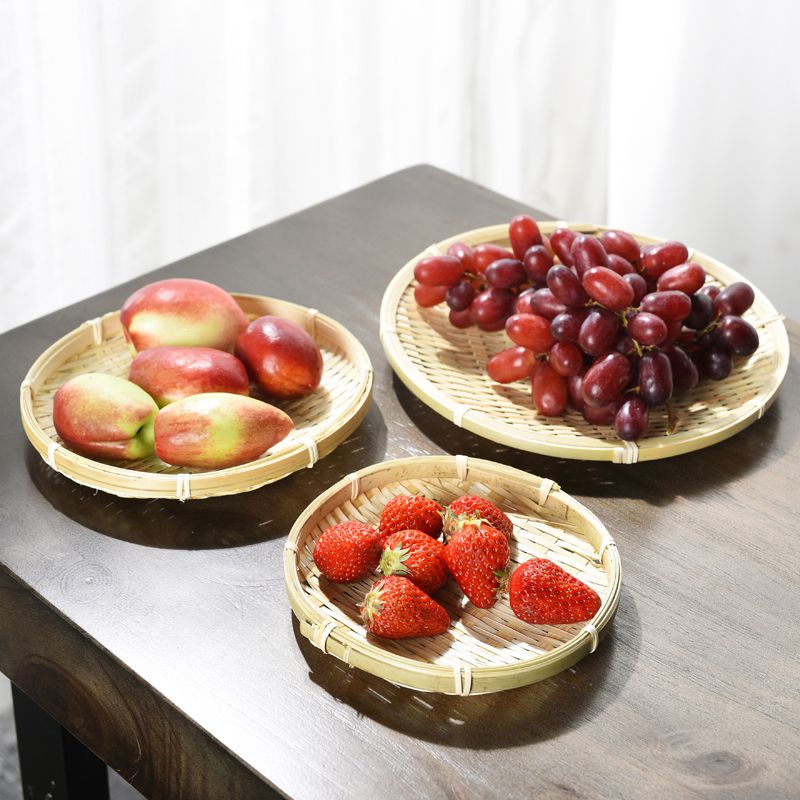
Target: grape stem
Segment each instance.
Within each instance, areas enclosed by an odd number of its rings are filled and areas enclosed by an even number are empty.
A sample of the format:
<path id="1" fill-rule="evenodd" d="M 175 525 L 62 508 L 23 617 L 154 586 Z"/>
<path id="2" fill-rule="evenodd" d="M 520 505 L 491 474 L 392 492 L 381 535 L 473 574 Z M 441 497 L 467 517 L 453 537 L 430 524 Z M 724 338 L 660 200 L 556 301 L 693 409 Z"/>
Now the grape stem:
<path id="1" fill-rule="evenodd" d="M 667 417 L 667 434 L 670 435 L 674 433 L 678 427 L 679 419 L 675 412 L 673 404 L 671 400 L 666 401 Z"/>

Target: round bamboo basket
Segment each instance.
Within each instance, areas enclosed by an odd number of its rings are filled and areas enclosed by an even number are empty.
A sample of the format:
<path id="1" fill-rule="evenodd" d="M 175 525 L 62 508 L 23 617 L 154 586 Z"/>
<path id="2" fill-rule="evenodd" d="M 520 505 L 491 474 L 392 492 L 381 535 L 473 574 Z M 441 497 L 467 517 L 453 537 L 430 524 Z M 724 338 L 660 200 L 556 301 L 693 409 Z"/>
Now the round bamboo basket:
<path id="1" fill-rule="evenodd" d="M 283 317 L 307 329 L 323 353 L 324 369 L 321 387 L 306 398 L 277 404 L 292 418 L 295 427 L 288 437 L 259 458 L 243 465 L 214 471 L 203 471 L 169 466 L 153 455 L 141 460 L 105 463 L 79 455 L 64 447 L 52 424 L 53 397 L 56 391 L 67 379 L 92 370 L 127 377 L 132 357 L 124 338 L 118 310 L 87 322 L 55 342 L 34 362 L 20 388 L 20 402 L 23 427 L 33 446 L 52 468 L 79 483 L 121 497 L 195 499 L 246 492 L 280 479 L 301 468 L 313 467 L 317 460 L 332 452 L 358 425 L 368 410 L 374 375 L 366 350 L 344 326 L 323 314 L 293 303 L 250 294 L 232 295 L 250 319 L 269 314 Z"/>
<path id="2" fill-rule="evenodd" d="M 450 244 L 460 240 L 472 246 L 489 241 L 508 248 L 508 225 L 502 224 L 461 233 L 431 246 L 410 260 L 391 281 L 382 300 L 379 334 L 388 360 L 405 385 L 426 404 L 457 425 L 500 444 L 556 457 L 631 463 L 673 456 L 703 448 L 728 438 L 760 418 L 770 406 L 787 371 L 789 359 L 788 338 L 782 316 L 754 285 L 755 302 L 745 316 L 758 330 L 761 346 L 748 360 L 736 359 L 732 374 L 722 382 L 704 380 L 691 392 L 672 400 L 672 416 L 665 408 L 651 409 L 649 435 L 636 443 L 620 441 L 612 427 L 588 424 L 573 408 L 560 418 L 545 418 L 536 414 L 528 381 L 504 385 L 492 383 L 484 369 L 489 356 L 511 345 L 504 332 L 485 333 L 475 328 L 460 331 L 449 324 L 445 305 L 420 309 L 413 299 L 413 269 L 420 257 L 445 253 Z M 720 262 L 695 250 L 689 257 L 704 266 L 710 283 L 725 285 L 746 279 Z M 606 229 L 600 225 L 560 222 L 540 222 L 542 233 L 550 233 L 557 227 L 567 227 L 582 233 L 596 234 Z M 633 234 L 641 244 L 663 241 L 650 236 Z"/>
<path id="3" fill-rule="evenodd" d="M 621 574 L 617 547 L 600 520 L 551 481 L 493 462 L 459 456 L 430 456 L 383 462 L 351 474 L 316 498 L 299 517 L 289 535 L 284 552 L 284 574 L 289 599 L 303 635 L 324 652 L 403 687 L 455 695 L 483 694 L 518 687 L 547 678 L 569 667 L 596 648 L 599 638 L 617 612 Z M 510 555 L 512 566 L 535 556 L 547 557 L 598 591 L 603 604 L 591 622 L 568 625 L 531 625 L 513 615 L 505 595 L 490 609 L 479 609 L 468 603 L 453 580 L 434 595 L 455 620 L 446 633 L 435 637 L 394 641 L 378 639 L 365 631 L 356 607 L 376 577 L 348 584 L 333 584 L 320 575 L 312 556 L 315 542 L 325 528 L 346 520 L 359 520 L 377 527 L 384 504 L 397 494 L 422 494 L 445 504 L 466 493 L 486 496 L 502 508 L 515 523 Z"/>

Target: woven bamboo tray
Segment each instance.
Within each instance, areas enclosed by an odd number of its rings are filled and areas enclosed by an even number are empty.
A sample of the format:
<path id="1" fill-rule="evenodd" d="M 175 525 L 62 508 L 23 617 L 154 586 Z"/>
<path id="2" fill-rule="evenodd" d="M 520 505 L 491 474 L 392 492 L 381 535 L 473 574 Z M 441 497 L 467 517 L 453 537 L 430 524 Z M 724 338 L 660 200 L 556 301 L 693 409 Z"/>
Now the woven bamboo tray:
<path id="1" fill-rule="evenodd" d="M 596 648 L 600 635 L 613 618 L 618 605 L 621 573 L 616 546 L 600 520 L 551 481 L 493 462 L 458 456 L 431 456 L 388 461 L 351 474 L 322 494 L 302 513 L 290 532 L 284 552 L 284 573 L 288 595 L 302 634 L 322 651 L 395 684 L 419 690 L 461 695 L 489 693 L 530 684 L 566 669 Z M 594 588 L 603 600 L 600 610 L 590 623 L 552 626 L 527 624 L 514 616 L 505 595 L 490 609 L 479 609 L 468 603 L 452 579 L 436 596 L 456 621 L 440 636 L 397 641 L 381 640 L 365 632 L 356 608 L 374 579 L 366 579 L 350 584 L 333 584 L 321 576 L 312 559 L 314 544 L 324 528 L 351 518 L 377 526 L 383 505 L 396 494 L 423 494 L 445 504 L 466 493 L 484 495 L 500 506 L 515 523 L 510 555 L 513 566 L 534 556 L 546 556 Z"/>
<path id="2" fill-rule="evenodd" d="M 445 305 L 420 309 L 413 299 L 413 269 L 420 257 L 444 253 L 452 242 L 462 241 L 472 246 L 489 241 L 508 248 L 508 225 L 498 225 L 465 232 L 435 244 L 410 260 L 391 281 L 383 297 L 380 320 L 381 341 L 387 357 L 396 373 L 412 392 L 435 411 L 460 426 L 497 443 L 556 457 L 631 463 L 673 456 L 703 448 L 728 438 L 760 418 L 770 406 L 787 371 L 789 356 L 788 339 L 782 316 L 756 287 L 753 307 L 744 315 L 758 330 L 761 346 L 748 360 L 736 359 L 732 374 L 722 382 L 704 380 L 693 391 L 672 401 L 677 427 L 668 435 L 669 418 L 664 408 L 651 410 L 648 436 L 637 443 L 621 441 L 611 426 L 590 425 L 572 408 L 563 417 L 547 419 L 536 414 L 527 380 L 507 385 L 494 384 L 484 371 L 488 358 L 511 344 L 504 333 L 485 333 L 475 328 L 460 331 L 449 324 Z M 704 266 L 711 282 L 722 286 L 746 279 L 724 264 L 696 250 L 689 257 Z M 559 221 L 539 223 L 543 233 L 550 233 L 557 227 L 568 227 L 582 233 L 598 234 L 604 226 Z M 663 240 L 634 233 L 640 244 L 656 243 Z"/>
<path id="3" fill-rule="evenodd" d="M 126 378 L 132 358 L 124 338 L 117 310 L 83 324 L 53 344 L 34 362 L 20 388 L 21 416 L 26 435 L 44 460 L 53 468 L 78 483 L 121 497 L 194 499 L 245 492 L 280 479 L 303 467 L 313 467 L 317 460 L 333 451 L 358 425 L 368 410 L 374 374 L 366 350 L 344 326 L 315 310 L 284 301 L 248 294 L 232 295 L 250 319 L 268 314 L 280 316 L 303 326 L 317 342 L 323 354 L 324 369 L 321 387 L 308 397 L 278 404 L 293 420 L 295 427 L 288 437 L 257 460 L 235 467 L 208 472 L 168 466 L 154 455 L 142 460 L 106 463 L 78 455 L 64 447 L 53 426 L 52 415 L 54 392 L 70 377 L 97 370 Z"/>

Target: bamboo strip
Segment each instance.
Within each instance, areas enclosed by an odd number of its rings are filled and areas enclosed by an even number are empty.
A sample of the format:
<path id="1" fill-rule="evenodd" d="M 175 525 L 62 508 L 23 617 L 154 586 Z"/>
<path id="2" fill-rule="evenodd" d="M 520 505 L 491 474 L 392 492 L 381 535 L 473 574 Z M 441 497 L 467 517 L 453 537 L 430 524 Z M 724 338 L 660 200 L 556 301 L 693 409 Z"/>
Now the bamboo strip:
<path id="1" fill-rule="evenodd" d="M 456 240 L 473 246 L 486 241 L 509 247 L 508 225 L 498 225 L 462 233 L 431 246 L 410 260 L 391 281 L 383 297 L 380 318 L 381 339 L 386 356 L 399 377 L 416 396 L 447 419 L 493 442 L 552 456 L 629 464 L 669 457 L 706 447 L 728 438 L 760 418 L 772 404 L 789 365 L 788 337 L 781 317 L 765 295 L 754 286 L 755 302 L 745 316 L 759 331 L 760 347 L 748 360 L 737 360 L 731 375 L 721 382 L 705 380 L 693 391 L 672 401 L 679 422 L 677 430 L 669 435 L 666 409 L 652 410 L 649 435 L 632 448 L 619 440 L 611 426 L 589 425 L 578 412 L 571 410 L 561 418 L 545 418 L 536 414 L 527 381 L 501 386 L 492 382 L 485 373 L 487 357 L 510 345 L 504 333 L 484 333 L 477 329 L 457 330 L 448 323 L 446 307 L 418 308 L 413 298 L 413 268 L 423 255 L 442 253 Z M 710 282 L 723 286 L 745 278 L 712 257 L 694 250 L 691 257 L 706 269 Z M 539 225 L 544 234 L 565 226 L 583 233 L 599 234 L 605 227 L 580 223 L 544 222 Z M 634 234 L 640 243 L 648 244 L 662 241 L 650 236 Z"/>
<path id="2" fill-rule="evenodd" d="M 619 600 L 621 572 L 617 549 L 603 524 L 586 508 L 549 481 L 497 463 L 460 456 L 431 456 L 383 462 L 356 472 L 358 491 L 353 497 L 354 476 L 348 476 L 315 499 L 300 516 L 289 535 L 284 552 L 284 575 L 289 599 L 303 635 L 318 643 L 321 631 L 325 631 L 324 651 L 364 670 L 404 687 L 450 694 L 480 694 L 512 688 L 538 681 L 569 667 L 594 649 L 598 637 L 613 619 Z M 503 597 L 490 609 L 478 609 L 466 602 L 452 581 L 436 597 L 456 620 L 448 632 L 437 637 L 391 642 L 368 635 L 359 618 L 356 607 L 375 578 L 348 584 L 332 584 L 319 575 L 312 558 L 314 543 L 328 525 L 356 517 L 376 527 L 384 504 L 392 497 L 411 490 L 446 504 L 464 493 L 482 494 L 498 504 L 515 521 L 511 552 L 512 566 L 534 555 L 544 555 L 589 584 L 601 595 L 602 605 L 589 630 L 584 624 L 557 626 L 528 625 L 515 617 Z M 542 485 L 548 489 L 543 505 L 539 503 Z M 462 682 L 467 669 L 470 681 Z"/>
<path id="3" fill-rule="evenodd" d="M 98 320 L 85 323 L 55 342 L 33 363 L 20 389 L 20 407 L 23 426 L 32 445 L 51 466 L 78 483 L 122 497 L 194 499 L 250 491 L 313 464 L 333 451 L 359 424 L 369 409 L 374 374 L 366 350 L 345 327 L 318 311 L 284 301 L 248 294 L 233 295 L 250 319 L 267 314 L 281 316 L 307 328 L 323 352 L 324 370 L 321 387 L 309 397 L 279 404 L 296 425 L 288 437 L 265 455 L 244 465 L 206 473 L 166 465 L 154 455 L 142 460 L 111 464 L 90 459 L 68 450 L 59 439 L 52 424 L 53 398 L 56 390 L 68 379 L 84 372 L 99 371 L 127 378 L 131 357 L 122 332 L 118 311 L 109 313 Z"/>

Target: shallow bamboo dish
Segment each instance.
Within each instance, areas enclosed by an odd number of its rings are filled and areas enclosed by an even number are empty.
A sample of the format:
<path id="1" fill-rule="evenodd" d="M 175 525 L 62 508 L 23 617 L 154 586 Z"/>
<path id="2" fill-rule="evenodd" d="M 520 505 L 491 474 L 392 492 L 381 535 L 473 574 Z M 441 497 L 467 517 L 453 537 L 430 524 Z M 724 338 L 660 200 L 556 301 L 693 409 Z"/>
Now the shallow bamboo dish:
<path id="1" fill-rule="evenodd" d="M 497 443 L 557 457 L 630 463 L 663 458 L 693 451 L 727 439 L 761 417 L 771 404 L 786 373 L 789 359 L 788 338 L 782 317 L 756 286 L 754 306 L 743 316 L 759 330 L 760 348 L 748 359 L 735 359 L 732 375 L 720 382 L 704 379 L 696 389 L 671 402 L 678 427 L 668 435 L 669 419 L 665 408 L 651 409 L 649 435 L 635 443 L 622 442 L 611 427 L 591 425 L 573 408 L 561 417 L 547 419 L 537 415 L 532 401 L 529 382 L 522 381 L 507 385 L 494 384 L 484 370 L 488 358 L 511 344 L 504 333 L 484 333 L 476 328 L 457 330 L 448 323 L 446 305 L 422 310 L 413 299 L 413 269 L 420 257 L 444 253 L 452 242 L 462 241 L 472 246 L 489 242 L 509 247 L 507 224 L 472 230 L 437 243 L 411 259 L 398 273 L 386 289 L 381 306 L 380 332 L 383 348 L 396 374 L 419 399 L 456 424 Z M 723 286 L 746 279 L 720 262 L 695 250 L 689 257 L 706 268 L 709 282 Z M 582 233 L 597 234 L 606 228 L 597 225 L 560 222 L 541 222 L 542 233 L 550 233 L 557 227 L 568 227 Z M 652 244 L 663 240 L 634 233 L 639 243 Z"/>
<path id="2" fill-rule="evenodd" d="M 596 648 L 601 634 L 614 617 L 618 605 L 621 573 L 617 547 L 600 520 L 551 481 L 493 462 L 459 456 L 430 456 L 383 462 L 351 474 L 316 498 L 300 516 L 289 535 L 284 552 L 284 574 L 289 599 L 303 635 L 324 652 L 393 683 L 418 690 L 464 695 L 494 692 L 530 684 L 565 670 Z M 603 602 L 592 622 L 553 626 L 528 624 L 514 617 L 505 595 L 490 609 L 479 609 L 468 603 L 452 579 L 436 596 L 456 622 L 441 636 L 392 642 L 366 634 L 356 607 L 375 578 L 348 584 L 334 584 L 321 577 L 312 557 L 315 541 L 326 527 L 350 519 L 377 526 L 384 504 L 396 494 L 423 494 L 445 504 L 466 493 L 486 496 L 500 506 L 514 522 L 511 558 L 512 566 L 534 556 L 545 556 L 595 588 Z"/>
<path id="3" fill-rule="evenodd" d="M 307 398 L 277 404 L 292 418 L 295 427 L 288 437 L 258 459 L 239 466 L 213 471 L 204 471 L 168 466 L 154 455 L 142 460 L 107 463 L 81 456 L 67 449 L 56 434 L 52 420 L 53 398 L 56 390 L 68 379 L 84 372 L 99 371 L 127 378 L 132 356 L 124 339 L 118 310 L 83 324 L 54 343 L 33 363 L 20 389 L 21 416 L 26 435 L 44 460 L 53 468 L 78 483 L 121 497 L 194 499 L 245 492 L 280 479 L 303 467 L 310 467 L 338 446 L 358 425 L 368 410 L 373 380 L 372 366 L 364 347 L 344 326 L 323 314 L 296 304 L 256 295 L 236 294 L 232 295 L 250 319 L 269 314 L 289 319 L 307 330 L 323 351 L 324 369 L 321 387 Z"/>

